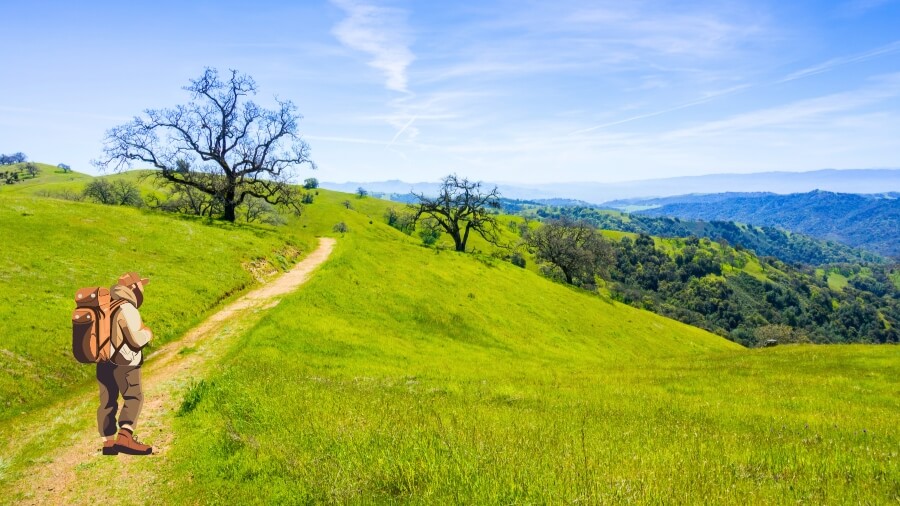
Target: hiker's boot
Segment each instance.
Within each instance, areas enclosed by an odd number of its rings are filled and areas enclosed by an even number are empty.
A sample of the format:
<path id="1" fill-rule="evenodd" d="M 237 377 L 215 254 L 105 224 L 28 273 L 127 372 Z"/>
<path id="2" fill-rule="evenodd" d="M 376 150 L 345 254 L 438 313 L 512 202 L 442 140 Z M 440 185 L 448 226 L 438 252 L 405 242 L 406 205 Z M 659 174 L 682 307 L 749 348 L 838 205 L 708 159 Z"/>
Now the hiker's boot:
<path id="1" fill-rule="evenodd" d="M 118 451 L 115 446 L 116 441 L 114 439 L 104 440 L 102 451 L 102 455 L 117 455 Z"/>
<path id="2" fill-rule="evenodd" d="M 114 449 L 120 453 L 131 455 L 148 455 L 152 453 L 152 447 L 142 443 L 135 438 L 134 437 L 132 431 L 124 428 L 119 430 Z"/>

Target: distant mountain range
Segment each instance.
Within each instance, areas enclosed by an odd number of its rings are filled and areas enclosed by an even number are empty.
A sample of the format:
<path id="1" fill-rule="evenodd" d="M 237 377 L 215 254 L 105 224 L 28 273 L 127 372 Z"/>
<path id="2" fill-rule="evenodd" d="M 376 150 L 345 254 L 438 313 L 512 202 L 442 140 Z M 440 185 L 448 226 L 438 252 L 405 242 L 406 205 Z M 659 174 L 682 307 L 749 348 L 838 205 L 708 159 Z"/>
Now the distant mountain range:
<path id="1" fill-rule="evenodd" d="M 900 192 L 900 169 L 858 169 L 846 170 L 827 169 L 807 172 L 771 172 L 747 174 L 721 174 L 680 177 L 616 183 L 583 182 L 535 184 L 499 182 L 484 182 L 490 186 L 497 185 L 504 197 L 516 199 L 576 199 L 596 204 L 620 199 L 653 198 L 692 194 L 713 194 L 729 192 L 765 192 L 777 194 L 801 193 L 816 190 L 847 193 L 867 194 L 889 192 Z M 422 182 L 414 183 L 393 180 L 377 182 L 322 183 L 323 188 L 354 193 L 360 186 L 371 192 L 405 194 L 411 192 L 434 194 L 438 191 L 438 183 Z"/>
<path id="2" fill-rule="evenodd" d="M 701 195 L 691 195 L 662 199 L 632 200 L 609 202 L 608 206 L 624 209 L 630 205 L 632 209 L 644 207 L 639 213 L 654 216 L 676 217 L 681 219 L 714 221 L 732 221 L 762 226 L 773 226 L 827 240 L 837 241 L 851 246 L 863 248 L 889 257 L 900 257 L 900 193 L 894 192 L 871 195 L 858 195 L 820 191 L 813 191 L 808 193 L 781 195 L 765 193 L 744 193 Z"/>

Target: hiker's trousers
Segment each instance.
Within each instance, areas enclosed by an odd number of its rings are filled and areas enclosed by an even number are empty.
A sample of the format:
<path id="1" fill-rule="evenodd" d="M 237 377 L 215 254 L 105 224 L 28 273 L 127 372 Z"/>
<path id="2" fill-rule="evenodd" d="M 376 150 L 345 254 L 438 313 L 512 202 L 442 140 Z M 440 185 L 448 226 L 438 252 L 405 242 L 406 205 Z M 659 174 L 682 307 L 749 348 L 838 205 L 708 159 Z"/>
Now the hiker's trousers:
<path id="1" fill-rule="evenodd" d="M 113 436 L 118 432 L 117 421 L 118 399 L 121 394 L 123 401 L 122 411 L 118 413 L 118 426 L 128 424 L 134 429 L 142 407 L 143 399 L 140 370 L 141 366 L 131 366 L 117 365 L 111 362 L 102 362 L 97 364 L 97 370 L 96 375 L 99 385 L 100 404 L 97 412 L 98 428 L 101 436 Z"/>

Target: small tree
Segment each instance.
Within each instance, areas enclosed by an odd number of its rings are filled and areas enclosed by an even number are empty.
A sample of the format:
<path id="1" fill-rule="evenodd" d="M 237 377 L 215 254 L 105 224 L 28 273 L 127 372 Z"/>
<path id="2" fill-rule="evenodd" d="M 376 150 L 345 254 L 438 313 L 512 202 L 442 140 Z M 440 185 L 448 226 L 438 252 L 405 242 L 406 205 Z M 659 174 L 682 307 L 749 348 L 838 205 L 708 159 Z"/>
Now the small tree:
<path id="1" fill-rule="evenodd" d="M 8 155 L 4 154 L 0 155 L 0 165 L 10 165 L 20 163 L 27 161 L 27 157 L 23 152 L 19 152 L 12 154 Z"/>
<path id="2" fill-rule="evenodd" d="M 346 209 L 350 210 L 352 209 L 352 205 L 350 201 L 348 200 L 344 200 L 342 203 L 342 204 Z"/>
<path id="3" fill-rule="evenodd" d="M 112 205 L 125 205 L 139 207 L 143 205 L 139 188 L 132 182 L 123 180 L 109 181 L 105 179 L 97 179 L 87 184 L 83 192 L 84 197 L 91 199 L 103 204 Z"/>
<path id="4" fill-rule="evenodd" d="M 550 220 L 537 229 L 528 233 L 526 242 L 538 261 L 545 262 L 559 269 L 568 284 L 593 284 L 595 275 L 604 265 L 612 262 L 612 247 L 600 236 L 592 225 L 584 221 L 575 221 L 567 217 L 556 220 Z"/>
<path id="5" fill-rule="evenodd" d="M 419 227 L 418 234 L 425 246 L 431 246 L 437 243 L 441 235 L 441 228 L 433 218 L 428 218 L 420 222 Z"/>
<path id="6" fill-rule="evenodd" d="M 261 198 L 272 204 L 283 204 L 299 208 L 298 192 L 288 184 L 296 167 L 307 164 L 315 168 L 309 157 L 309 147 L 298 135 L 298 123 L 301 118 L 292 102 L 278 100 L 276 110 L 264 109 L 245 97 L 256 93 L 256 84 L 252 78 L 233 70 L 223 80 L 215 69 L 206 69 L 205 73 L 184 89 L 191 93 L 191 101 L 172 109 L 147 110 L 144 117 L 136 117 L 132 122 L 108 130 L 104 146 L 105 158 L 96 163 L 102 167 L 121 169 L 137 161 L 159 169 L 158 176 L 173 184 L 192 187 L 222 203 L 222 219 L 233 222 L 236 218 L 236 210 L 247 198 Z"/>
<path id="7" fill-rule="evenodd" d="M 364 198 L 368 196 L 368 191 L 362 187 L 358 187 L 356 191 L 357 197 L 358 198 Z"/>
<path id="8" fill-rule="evenodd" d="M 315 178 L 308 178 L 304 180 L 304 182 L 303 187 L 308 190 L 313 189 L 315 189 L 319 187 L 319 183 L 317 179 Z"/>
<path id="9" fill-rule="evenodd" d="M 28 173 L 31 178 L 35 178 L 38 174 L 39 170 L 36 164 L 29 162 L 25 164 L 24 169 L 26 173 Z"/>
<path id="10" fill-rule="evenodd" d="M 406 212 L 401 212 L 392 207 L 385 211 L 384 217 L 388 225 L 407 234 L 411 234 L 415 228 L 415 217 L 413 214 Z"/>
<path id="11" fill-rule="evenodd" d="M 349 231 L 349 227 L 347 226 L 345 222 L 342 221 L 334 225 L 332 230 L 337 233 L 339 233 L 343 234 Z"/>
<path id="12" fill-rule="evenodd" d="M 439 226 L 453 238 L 456 251 L 465 251 L 470 232 L 474 230 L 489 242 L 496 243 L 498 239 L 498 225 L 492 211 L 500 208 L 499 193 L 496 187 L 486 193 L 481 192 L 481 182 L 472 182 L 454 174 L 443 177 L 437 198 L 430 198 L 422 194 L 413 194 L 419 201 L 415 208 L 416 221 L 424 216 L 433 218 Z"/>
<path id="13" fill-rule="evenodd" d="M 68 164 L 62 163 L 61 163 L 56 166 L 59 168 L 64 172 L 62 173 L 67 173 L 71 172 L 71 168 Z"/>
<path id="14" fill-rule="evenodd" d="M 113 196 L 112 187 L 111 183 L 104 179 L 97 179 L 87 183 L 83 191 L 84 197 L 100 203 L 109 205 L 113 204 L 115 200 Z"/>

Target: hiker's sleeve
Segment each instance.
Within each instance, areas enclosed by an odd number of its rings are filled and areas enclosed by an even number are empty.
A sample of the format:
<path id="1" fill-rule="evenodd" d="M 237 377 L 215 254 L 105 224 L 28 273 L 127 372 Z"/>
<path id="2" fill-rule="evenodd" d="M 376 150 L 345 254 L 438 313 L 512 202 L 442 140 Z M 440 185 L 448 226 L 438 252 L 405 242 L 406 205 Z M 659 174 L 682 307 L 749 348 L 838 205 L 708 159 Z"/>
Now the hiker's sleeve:
<path id="1" fill-rule="evenodd" d="M 128 303 L 122 306 L 121 313 L 124 321 L 122 327 L 125 339 L 131 348 L 136 349 L 140 349 L 147 345 L 152 337 L 151 331 L 143 326 L 140 315 L 136 308 Z"/>

